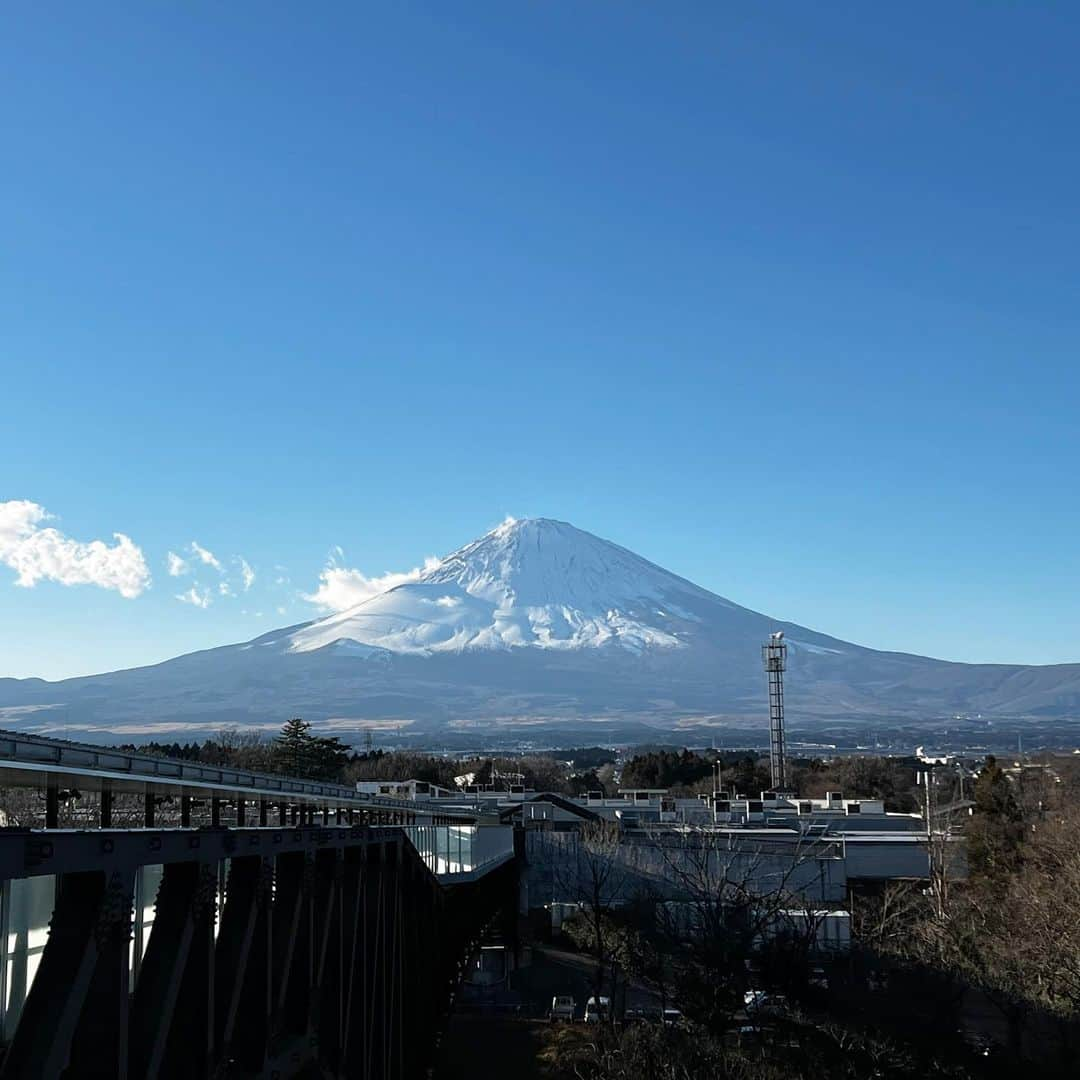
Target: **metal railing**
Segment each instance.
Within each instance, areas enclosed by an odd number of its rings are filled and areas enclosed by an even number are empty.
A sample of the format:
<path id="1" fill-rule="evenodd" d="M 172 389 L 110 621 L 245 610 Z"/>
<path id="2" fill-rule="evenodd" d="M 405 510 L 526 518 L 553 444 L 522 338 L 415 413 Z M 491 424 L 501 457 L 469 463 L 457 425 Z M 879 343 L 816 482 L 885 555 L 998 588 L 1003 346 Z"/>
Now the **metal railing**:
<path id="1" fill-rule="evenodd" d="M 179 783 L 191 786 L 284 795 L 307 800 L 326 800 L 371 805 L 372 797 L 360 794 L 350 786 L 288 776 L 206 764 L 8 731 L 0 731 L 0 770 L 22 768 L 36 772 L 47 771 L 107 779 L 121 779 L 170 785 Z"/>

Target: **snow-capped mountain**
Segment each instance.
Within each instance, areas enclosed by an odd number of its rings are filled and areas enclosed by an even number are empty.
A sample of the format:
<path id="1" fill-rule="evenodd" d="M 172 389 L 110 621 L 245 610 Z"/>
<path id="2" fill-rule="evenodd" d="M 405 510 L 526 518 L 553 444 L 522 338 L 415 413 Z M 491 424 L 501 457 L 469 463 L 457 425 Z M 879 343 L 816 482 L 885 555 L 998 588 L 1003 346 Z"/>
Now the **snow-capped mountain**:
<path id="1" fill-rule="evenodd" d="M 963 713 L 1016 717 L 1064 717 L 1080 714 L 1080 664 L 1039 667 L 961 664 L 864 648 L 739 606 L 608 542 L 563 522 L 536 519 L 509 522 L 447 556 L 417 577 L 338 614 L 263 635 L 255 640 L 182 656 L 159 665 L 58 682 L 0 679 L 0 725 L 79 735 L 96 732 L 128 735 L 205 734 L 228 724 L 255 724 L 272 729 L 294 714 L 352 733 L 371 723 L 414 732 L 535 730 L 542 739 L 570 731 L 587 738 L 707 725 L 765 723 L 765 693 L 759 649 L 767 634 L 782 628 L 789 642 L 788 722 L 805 726 L 824 721 L 927 720 Z"/>
<path id="2" fill-rule="evenodd" d="M 701 622 L 689 609 L 719 598 L 628 551 L 563 522 L 535 519 L 508 522 L 444 559 L 413 582 L 397 586 L 350 609 L 297 630 L 290 637 L 290 650 L 303 653 L 336 645 L 358 645 L 399 654 L 429 655 L 479 649 L 533 648 L 567 650 L 616 646 L 637 653 L 650 648 L 679 648 L 686 644 L 687 625 Z"/>

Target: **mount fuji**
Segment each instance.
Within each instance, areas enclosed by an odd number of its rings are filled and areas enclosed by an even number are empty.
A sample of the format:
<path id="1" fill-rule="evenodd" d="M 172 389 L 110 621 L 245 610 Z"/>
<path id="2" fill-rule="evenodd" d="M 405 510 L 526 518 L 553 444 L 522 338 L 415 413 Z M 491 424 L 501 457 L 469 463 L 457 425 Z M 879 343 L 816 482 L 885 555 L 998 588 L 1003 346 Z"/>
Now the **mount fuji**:
<path id="1" fill-rule="evenodd" d="M 275 728 L 294 714 L 345 733 L 375 726 L 426 736 L 458 733 L 614 738 L 621 732 L 666 732 L 763 723 L 765 696 L 759 649 L 770 632 L 784 629 L 789 646 L 788 713 L 802 727 L 837 721 L 919 721 L 964 713 L 1014 718 L 1066 717 L 1080 713 L 1080 664 L 1037 667 L 961 664 L 858 646 L 734 604 L 624 549 L 563 522 L 532 519 L 508 522 L 441 560 L 414 579 L 331 616 L 266 634 L 251 641 L 190 654 L 152 666 L 60 681 L 0 679 L 0 723 L 35 731 L 148 738 L 205 735 L 231 724 Z"/>

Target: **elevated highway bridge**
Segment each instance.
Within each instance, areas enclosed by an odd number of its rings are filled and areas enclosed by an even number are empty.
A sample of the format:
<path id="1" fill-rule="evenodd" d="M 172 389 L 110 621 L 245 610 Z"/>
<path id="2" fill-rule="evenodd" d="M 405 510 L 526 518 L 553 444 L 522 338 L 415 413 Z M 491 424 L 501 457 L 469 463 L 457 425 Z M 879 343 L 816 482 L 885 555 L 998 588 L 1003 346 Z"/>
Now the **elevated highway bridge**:
<path id="1" fill-rule="evenodd" d="M 332 785 L 0 732 L 0 783 L 10 800 L 30 800 L 18 824 L 0 830 L 0 1080 L 43 1078 L 355 1077 L 364 1080 L 406 1080 L 427 1075 L 466 963 L 489 925 L 516 912 L 517 876 L 513 830 L 480 813 L 435 812 Z"/>

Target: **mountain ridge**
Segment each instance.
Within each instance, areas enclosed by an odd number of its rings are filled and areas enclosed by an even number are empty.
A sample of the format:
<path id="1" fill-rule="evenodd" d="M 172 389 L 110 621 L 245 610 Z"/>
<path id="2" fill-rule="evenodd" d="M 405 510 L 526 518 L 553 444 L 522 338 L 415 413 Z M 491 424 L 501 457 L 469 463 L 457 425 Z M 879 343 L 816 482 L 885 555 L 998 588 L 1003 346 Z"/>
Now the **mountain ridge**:
<path id="1" fill-rule="evenodd" d="M 736 604 L 620 546 L 552 518 L 509 521 L 451 553 L 415 577 L 342 612 L 267 632 L 247 642 L 213 647 L 143 667 L 58 681 L 0 679 L 0 722 L 32 730 L 140 734 L 211 732 L 227 724 L 275 727 L 290 714 L 347 729 L 391 725 L 434 734 L 457 730 L 619 730 L 620 726 L 662 731 L 761 721 L 766 710 L 759 646 L 771 631 L 784 629 L 789 641 L 788 707 L 791 720 L 811 725 L 833 720 L 921 719 L 959 714 L 1040 718 L 1080 715 L 1080 665 L 975 665 L 867 648 Z"/>

